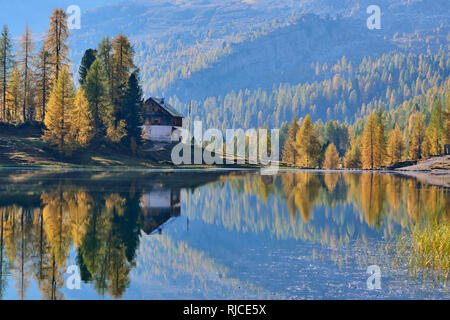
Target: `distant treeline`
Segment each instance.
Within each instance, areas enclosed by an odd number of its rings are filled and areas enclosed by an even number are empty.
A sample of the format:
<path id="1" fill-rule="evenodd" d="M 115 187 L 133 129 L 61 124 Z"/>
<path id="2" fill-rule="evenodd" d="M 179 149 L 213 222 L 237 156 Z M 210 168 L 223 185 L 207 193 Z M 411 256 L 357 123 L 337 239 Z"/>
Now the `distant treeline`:
<path id="1" fill-rule="evenodd" d="M 230 92 L 224 96 L 210 97 L 202 101 L 193 101 L 193 115 L 202 118 L 208 126 L 222 129 L 235 127 L 248 128 L 262 127 L 266 122 L 270 127 L 279 127 L 282 123 L 290 121 L 295 115 L 304 116 L 309 113 L 314 120 L 339 120 L 350 124 L 359 121 L 380 107 L 387 111 L 402 108 L 402 116 L 393 112 L 388 115 L 389 127 L 396 123 L 403 129 L 407 124 L 410 115 L 419 111 L 428 119 L 431 113 L 431 106 L 436 97 L 444 101 L 449 86 L 450 64 L 450 55 L 442 49 L 437 54 L 415 54 L 389 53 L 377 58 L 365 57 L 359 65 L 354 65 L 344 57 L 334 65 L 313 63 L 310 67 L 311 78 L 316 80 L 311 83 L 300 83 L 296 85 L 286 83 L 275 86 L 270 91 L 259 89 L 244 89 Z M 169 102 L 182 109 L 183 103 L 173 96 Z"/>
<path id="2" fill-rule="evenodd" d="M 374 169 L 407 160 L 416 160 L 444 154 L 444 144 L 450 144 L 450 94 L 447 94 L 445 110 L 440 100 L 436 100 L 433 105 L 430 119 L 426 122 L 422 113 L 416 112 L 409 117 L 408 124 L 402 131 L 397 124 L 391 131 L 387 125 L 387 113 L 380 108 L 369 115 L 365 121 L 363 131 L 359 132 L 357 126 L 350 126 L 334 121 L 323 122 L 319 121 L 313 124 L 309 115 L 305 117 L 300 126 L 295 116 L 289 126 L 285 125 L 282 127 L 281 134 L 284 145 L 282 155 L 282 161 L 287 164 L 310 168 L 320 167 L 329 169 L 342 168 L 355 168 Z"/>

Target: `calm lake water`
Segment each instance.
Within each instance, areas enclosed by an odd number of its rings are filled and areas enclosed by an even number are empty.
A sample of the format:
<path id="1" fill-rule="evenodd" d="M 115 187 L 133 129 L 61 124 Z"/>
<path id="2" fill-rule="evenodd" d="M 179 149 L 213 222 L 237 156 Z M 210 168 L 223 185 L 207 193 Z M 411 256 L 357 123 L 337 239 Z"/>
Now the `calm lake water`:
<path id="1" fill-rule="evenodd" d="M 292 172 L 271 176 L 262 176 L 257 172 L 209 172 L 89 171 L 16 170 L 4 169 L 0 171 L 0 298 L 5 299 L 342 299 L 421 298 L 446 299 L 450 297 L 444 283 L 422 277 L 412 278 L 407 264 L 403 263 L 388 248 L 395 244 L 399 235 L 408 233 L 412 226 L 450 219 L 449 189 L 424 184 L 414 179 L 375 173 L 338 173 Z M 379 265 L 381 289 L 369 290 L 367 268 L 372 265 Z M 78 290 L 76 281 L 78 272 L 82 281 Z"/>

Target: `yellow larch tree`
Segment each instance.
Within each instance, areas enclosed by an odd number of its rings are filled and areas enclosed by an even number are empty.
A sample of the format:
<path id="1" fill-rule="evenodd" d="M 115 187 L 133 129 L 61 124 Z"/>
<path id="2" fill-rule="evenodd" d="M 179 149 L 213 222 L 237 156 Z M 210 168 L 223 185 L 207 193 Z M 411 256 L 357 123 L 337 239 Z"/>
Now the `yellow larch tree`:
<path id="1" fill-rule="evenodd" d="M 43 140 L 51 144 L 56 145 L 59 151 L 63 151 L 65 146 L 66 138 L 70 129 L 70 115 L 74 106 L 74 88 L 67 69 L 63 69 L 51 93 L 46 113 L 45 122 L 46 129 L 44 131 Z"/>
<path id="2" fill-rule="evenodd" d="M 362 138 L 362 165 L 364 169 L 372 169 L 376 168 L 376 132 L 377 128 L 376 127 L 375 116 L 373 112 L 369 116 L 365 125 L 365 126 Z"/>
<path id="3" fill-rule="evenodd" d="M 304 120 L 300 129 L 297 133 L 296 138 L 296 145 L 298 156 L 297 160 L 297 164 L 303 167 L 309 168 L 313 168 L 317 166 L 320 155 L 320 144 L 315 132 L 311 119 L 309 115 L 307 115 Z"/>
<path id="4" fill-rule="evenodd" d="M 88 101 L 84 94 L 84 90 L 80 88 L 77 92 L 75 98 L 74 108 L 70 111 L 70 133 L 69 138 L 74 147 L 78 146 L 85 147 L 89 144 L 94 135 L 95 128 L 94 127 L 94 120 L 90 111 Z"/>
<path id="5" fill-rule="evenodd" d="M 414 124 L 411 136 L 411 140 L 409 150 L 409 158 L 412 160 L 417 160 L 421 157 L 422 149 L 422 144 L 424 139 L 425 133 L 425 128 L 424 124 L 423 115 L 419 113 L 417 113 L 414 118 Z"/>
<path id="6" fill-rule="evenodd" d="M 333 142 L 326 148 L 325 155 L 323 164 L 323 168 L 328 169 L 335 169 L 339 167 L 339 154 L 336 147 Z"/>
<path id="7" fill-rule="evenodd" d="M 394 129 L 390 132 L 388 140 L 387 151 L 388 158 L 386 163 L 391 164 L 396 163 L 401 161 L 404 149 L 404 144 L 402 134 L 397 124 Z"/>

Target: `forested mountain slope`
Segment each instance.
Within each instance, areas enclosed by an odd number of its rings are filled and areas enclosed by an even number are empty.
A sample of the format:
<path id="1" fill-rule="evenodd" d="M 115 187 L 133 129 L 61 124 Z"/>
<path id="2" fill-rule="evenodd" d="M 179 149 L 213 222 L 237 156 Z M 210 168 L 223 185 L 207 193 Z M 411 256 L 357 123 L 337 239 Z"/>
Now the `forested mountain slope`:
<path id="1" fill-rule="evenodd" d="M 449 18 L 445 13 L 448 4 L 442 0 L 420 1 L 378 1 L 382 11 L 382 30 L 369 30 L 366 25 L 368 1 L 345 0 L 337 2 L 328 0 L 278 1 L 225 0 L 161 1 L 147 2 L 138 1 L 112 4 L 89 11 L 83 15 L 83 29 L 73 32 L 70 38 L 73 61 L 78 62 L 85 49 L 92 47 L 106 34 L 113 36 L 121 32 L 130 36 L 135 45 L 136 65 L 140 67 L 143 86 L 146 95 L 166 96 L 179 109 L 187 112 L 188 103 L 194 103 L 196 114 L 215 126 L 257 126 L 263 121 L 275 126 L 290 119 L 293 113 L 311 112 L 314 118 L 354 121 L 379 104 L 391 108 L 416 94 L 412 83 L 422 71 L 414 70 L 400 77 L 401 64 L 374 73 L 364 69 L 368 61 L 385 64 L 382 54 L 392 55 L 414 53 L 410 68 L 416 68 L 419 54 L 426 54 L 429 61 L 441 49 L 448 51 Z M 337 92 L 324 94 L 322 89 L 331 86 L 335 76 L 346 81 Z M 438 73 L 437 86 L 449 70 L 431 67 L 431 72 Z M 344 73 L 331 67 L 342 62 L 344 56 L 346 65 Z M 301 107 L 297 109 L 299 92 L 307 89 Z M 389 86 L 385 83 L 383 72 L 393 72 Z M 240 103 L 243 98 L 242 108 L 228 106 Z M 359 77 L 358 84 L 347 84 Z M 411 93 L 405 95 L 405 83 Z M 267 97 L 255 98 L 260 94 Z"/>
<path id="2" fill-rule="evenodd" d="M 367 7 L 373 3 L 368 0 L 193 0 L 115 1 L 105 6 L 106 0 L 87 2 L 83 0 L 77 4 L 82 8 L 82 29 L 72 31 L 69 40 L 70 55 L 75 76 L 84 51 L 95 47 L 105 35 L 113 37 L 120 33 L 129 36 L 136 50 L 135 63 L 139 69 L 145 96 L 165 96 L 180 110 L 186 113 L 190 102 L 194 105 L 194 114 L 214 126 L 260 126 L 264 122 L 276 127 L 296 114 L 301 117 L 309 112 L 314 119 L 337 119 L 352 122 L 365 115 L 379 105 L 392 109 L 417 95 L 422 95 L 433 86 L 440 86 L 448 75 L 446 55 L 438 54 L 439 49 L 448 53 L 449 27 L 448 2 L 444 0 L 381 0 L 377 2 L 381 9 L 381 30 L 369 30 L 366 25 Z M 25 16 L 43 14 L 44 7 L 38 8 L 20 0 L 10 5 Z M 0 16 L 14 30 L 19 30 L 5 9 Z M 425 90 L 416 90 L 418 79 Z M 47 19 L 38 19 L 46 26 Z M 443 67 L 436 67 L 444 58 Z M 403 63 L 390 61 L 399 58 Z M 408 53 L 414 55 L 406 61 Z M 38 25 L 36 32 L 43 32 Z M 61 6 L 66 6 L 68 2 L 61 2 Z"/>

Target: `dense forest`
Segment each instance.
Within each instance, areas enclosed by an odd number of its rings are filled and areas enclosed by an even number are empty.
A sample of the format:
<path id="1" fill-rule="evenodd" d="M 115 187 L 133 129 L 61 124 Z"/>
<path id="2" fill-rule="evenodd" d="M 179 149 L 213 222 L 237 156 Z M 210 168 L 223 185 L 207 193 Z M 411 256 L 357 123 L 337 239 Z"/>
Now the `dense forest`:
<path id="1" fill-rule="evenodd" d="M 44 132 L 42 139 L 52 145 L 60 152 L 70 155 L 74 150 L 86 147 L 91 144 L 104 142 L 121 143 L 131 149 L 134 154 L 141 143 L 141 125 L 143 96 L 139 76 L 139 70 L 134 64 L 134 50 L 127 37 L 121 34 L 111 40 L 106 36 L 96 49 L 86 49 L 79 70 L 79 86 L 73 84 L 73 76 L 70 72 L 69 50 L 67 42 L 69 35 L 67 15 L 63 9 L 55 9 L 50 19 L 50 25 L 40 50 L 36 52 L 30 29 L 26 27 L 20 41 L 18 49 L 15 53 L 11 36 L 6 25 L 3 28 L 0 41 L 1 105 L 1 119 L 3 123 L 15 125 L 37 122 L 43 124 Z"/>
<path id="2" fill-rule="evenodd" d="M 208 126 L 223 128 L 238 127 L 246 128 L 262 126 L 266 121 L 269 126 L 274 127 L 291 120 L 293 116 L 309 113 L 314 119 L 331 120 L 338 120 L 352 123 L 376 110 L 380 107 L 386 110 L 394 110 L 410 99 L 421 97 L 421 103 L 417 103 L 416 111 L 431 112 L 423 99 L 443 98 L 442 94 L 448 87 L 448 79 L 450 72 L 450 56 L 442 49 L 436 54 L 409 54 L 389 53 L 377 58 L 364 58 L 360 65 L 355 66 L 344 57 L 333 65 L 315 63 L 305 73 L 314 74 L 317 81 L 292 85 L 287 83 L 275 86 L 270 91 L 259 89 L 253 90 L 243 89 L 237 92 L 232 91 L 224 96 L 210 97 L 201 102 L 193 101 L 194 113 L 203 119 Z M 175 99 L 171 99 L 174 106 L 181 103 Z"/>
<path id="3" fill-rule="evenodd" d="M 328 169 L 351 168 L 376 169 L 408 160 L 417 160 L 442 155 L 444 151 L 444 145 L 450 143 L 450 97 L 447 93 L 444 107 L 440 100 L 436 99 L 433 104 L 430 118 L 426 123 L 422 112 L 415 112 L 409 116 L 408 124 L 402 131 L 397 123 L 394 128 L 388 128 L 387 113 L 380 108 L 371 112 L 364 122 L 362 130 L 358 127 L 360 123 L 350 126 L 334 121 L 323 122 L 319 121 L 313 124 L 309 115 L 304 118 L 300 126 L 295 116 L 290 125 L 283 125 L 281 132 L 284 143 L 282 157 L 282 161 L 287 164 L 307 168 L 316 168 L 320 167 Z"/>
<path id="4" fill-rule="evenodd" d="M 443 154 L 445 144 L 450 144 L 449 93 L 450 56 L 442 47 L 438 52 L 404 54 L 392 52 L 376 57 L 364 57 L 358 66 L 344 56 L 334 64 L 313 62 L 306 71 L 314 81 L 274 86 L 271 91 L 261 89 L 233 91 L 223 96 L 207 98 L 203 101 L 191 101 L 193 117 L 206 123 L 206 127 L 227 128 L 277 127 L 281 129 L 282 160 L 285 164 L 311 168 L 357 168 L 374 169 L 406 160 L 415 160 Z M 123 145 L 134 154 L 138 153 L 142 141 L 141 132 L 143 91 L 135 56 L 135 47 L 126 36 L 120 34 L 112 39 L 105 37 L 97 47 L 85 50 L 78 71 L 78 85 L 74 85 L 69 58 L 67 14 L 61 9 L 55 9 L 50 19 L 50 25 L 40 49 L 36 52 L 30 29 L 26 26 L 16 51 L 7 26 L 3 27 L 0 42 L 0 88 L 1 98 L 0 119 L 6 124 L 40 123 L 43 128 L 42 138 L 61 153 L 71 155 L 75 150 L 106 143 Z M 191 52 L 186 67 L 177 77 L 186 77 L 202 63 L 198 60 L 193 66 L 188 63 L 196 54 Z M 175 96 L 168 100 L 180 110 L 184 108 Z M 264 28 L 245 36 L 257 38 L 264 33 Z M 285 24 L 275 21 L 271 28 L 282 28 Z M 220 50 L 226 50 L 226 46 L 219 45 Z M 239 42 L 239 35 L 233 41 Z"/>

